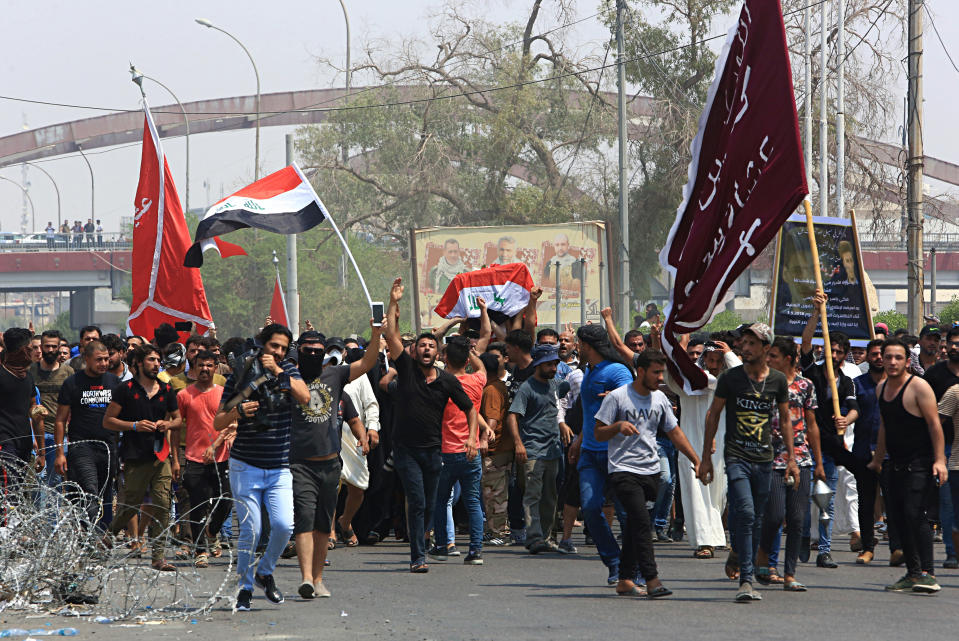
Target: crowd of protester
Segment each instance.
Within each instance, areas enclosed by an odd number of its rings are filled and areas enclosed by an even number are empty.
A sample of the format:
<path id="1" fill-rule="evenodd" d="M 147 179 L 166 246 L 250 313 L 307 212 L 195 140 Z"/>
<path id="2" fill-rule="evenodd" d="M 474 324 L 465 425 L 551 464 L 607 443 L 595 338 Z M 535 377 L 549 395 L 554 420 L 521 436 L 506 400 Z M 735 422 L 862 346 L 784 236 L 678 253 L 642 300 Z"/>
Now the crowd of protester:
<path id="1" fill-rule="evenodd" d="M 483 547 L 524 546 L 530 555 L 577 555 L 572 533 L 579 527 L 607 570 L 606 581 L 620 595 L 659 598 L 672 594 L 659 577 L 654 543 L 688 541 L 694 558 L 708 560 L 726 548 L 725 574 L 738 582 L 736 601 L 759 601 L 757 583 L 802 593 L 797 571 L 815 549 L 817 566 L 832 569 L 833 524 L 843 515 L 858 564 L 872 564 L 880 538 L 888 540 L 889 564 L 908 570 L 888 591 L 936 592 L 933 539 L 944 537 L 947 568 L 957 568 L 954 505 L 959 507 L 959 476 L 946 477 L 959 467 L 959 450 L 947 460 L 959 411 L 959 327 L 927 324 L 916 338 L 877 324 L 877 338 L 858 348 L 839 332 L 831 336 L 833 372 L 828 372 L 814 337 L 819 318 L 813 313 L 798 344 L 755 322 L 731 332 L 678 336 L 679 344 L 704 372 L 708 387 L 696 391 L 667 366 L 655 307 L 640 327 L 620 335 L 607 308 L 598 323 L 560 330 L 536 325 L 537 288 L 523 312 L 501 324 L 493 322 L 481 297 L 478 319 L 453 318 L 420 335 L 399 332 L 403 283 L 394 281 L 383 323 L 370 322 L 370 338 L 327 336 L 310 324 L 297 336 L 270 318 L 255 336 L 220 341 L 160 325 L 151 337 L 110 335 L 85 326 L 74 345 L 56 330 L 6 329 L 0 372 L 0 462 L 8 485 L 31 473 L 85 509 L 86 526 L 103 532 L 103 545 L 148 552 L 156 572 L 176 571 L 178 561 L 203 569 L 228 546 L 236 546 L 238 580 L 236 610 L 250 610 L 255 585 L 275 604 L 285 599 L 272 574 L 280 558 L 297 558 L 302 577 L 296 591 L 303 600 L 331 596 L 323 576 L 331 548 L 378 544 L 389 537 L 409 543 L 409 571 L 427 574 L 431 563 L 461 556 L 466 566 L 484 565 Z M 832 497 L 819 509 L 812 497 L 824 484 Z"/>

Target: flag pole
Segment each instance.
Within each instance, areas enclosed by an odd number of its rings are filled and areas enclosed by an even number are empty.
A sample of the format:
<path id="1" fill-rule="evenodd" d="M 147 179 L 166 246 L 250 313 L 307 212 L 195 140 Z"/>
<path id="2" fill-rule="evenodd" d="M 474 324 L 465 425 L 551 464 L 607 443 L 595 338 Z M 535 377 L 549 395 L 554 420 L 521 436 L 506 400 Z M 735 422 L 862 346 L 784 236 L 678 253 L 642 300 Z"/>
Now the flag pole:
<path id="1" fill-rule="evenodd" d="M 326 218 L 330 223 L 335 233 L 340 241 L 356 272 L 365 295 L 372 311 L 372 300 L 362 274 L 349 248 L 335 222 L 310 182 L 303 173 L 294 161 L 291 165 L 303 181 L 304 183 L 308 185 L 314 197 L 315 201 L 324 213 Z"/>
<path id="2" fill-rule="evenodd" d="M 279 261 L 276 250 L 273 250 L 272 255 L 272 263 L 273 263 L 276 275 L 276 283 L 279 287 L 280 299 L 287 318 L 287 323 L 290 323 L 290 311 L 286 299 L 282 285 L 282 281 L 280 277 L 280 273 L 278 267 Z M 298 329 L 294 327 L 289 329 L 298 335 Z"/>
<path id="3" fill-rule="evenodd" d="M 834 416 L 841 416 L 840 407 L 831 349 L 825 303 L 820 308 L 820 314 L 824 344 L 824 351 L 827 381 L 832 392 L 832 401 Z M 810 199 L 806 197 L 803 202 L 806 218 L 807 229 L 812 257 L 813 268 L 815 276 L 817 290 L 824 291 L 818 249 L 816 240 Z M 841 436 L 844 431 L 839 432 Z"/>

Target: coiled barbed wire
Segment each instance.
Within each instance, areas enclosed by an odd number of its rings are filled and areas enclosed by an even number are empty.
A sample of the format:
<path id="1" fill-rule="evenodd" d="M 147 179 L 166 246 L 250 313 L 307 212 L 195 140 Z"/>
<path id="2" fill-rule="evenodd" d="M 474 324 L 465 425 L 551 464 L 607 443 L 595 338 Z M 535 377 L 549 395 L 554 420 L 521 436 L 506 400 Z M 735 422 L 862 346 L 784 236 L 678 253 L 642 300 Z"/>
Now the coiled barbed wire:
<path id="1" fill-rule="evenodd" d="M 173 516 L 172 505 L 170 524 L 159 534 L 170 556 L 183 544 L 190 550 L 189 559 L 176 563 L 176 572 L 160 572 L 152 567 L 149 552 L 153 539 L 135 548 L 126 545 L 126 540 L 111 536 L 91 522 L 85 501 L 95 500 L 98 512 L 96 521 L 103 517 L 104 507 L 100 498 L 84 493 L 76 483 L 66 480 L 54 488 L 26 462 L 4 455 L 0 460 L 3 489 L 0 519 L 0 610 L 53 610 L 65 614 L 90 615 L 116 621 L 186 619 L 206 614 L 219 603 L 232 607 L 235 582 L 233 545 L 224 550 L 221 559 L 211 559 L 208 568 L 196 568 L 193 561 L 197 551 L 191 541 L 178 540 L 175 534 L 188 515 Z M 219 494 L 209 501 L 232 501 L 227 488 L 219 488 Z M 70 445 L 85 443 L 108 447 L 103 441 L 81 441 Z M 205 523 L 190 522 L 193 527 L 206 527 Z M 124 507 L 117 502 L 113 514 Z"/>

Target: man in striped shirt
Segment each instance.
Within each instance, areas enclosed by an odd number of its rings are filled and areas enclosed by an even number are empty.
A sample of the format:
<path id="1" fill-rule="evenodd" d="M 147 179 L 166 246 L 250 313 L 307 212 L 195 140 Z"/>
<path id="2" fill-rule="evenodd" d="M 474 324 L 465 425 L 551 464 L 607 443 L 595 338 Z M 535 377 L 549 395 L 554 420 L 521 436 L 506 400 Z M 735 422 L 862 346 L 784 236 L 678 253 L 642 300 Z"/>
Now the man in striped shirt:
<path id="1" fill-rule="evenodd" d="M 281 604 L 284 600 L 274 581 L 273 570 L 293 531 L 293 493 L 289 459 L 292 421 L 291 399 L 303 404 L 309 403 L 310 393 L 295 365 L 285 358 L 293 338 L 290 330 L 280 324 L 269 324 L 261 332 L 257 339 L 262 348 L 257 358 L 263 370 L 276 378 L 276 387 L 282 398 L 265 417 L 258 415 L 259 403 L 256 392 L 237 404 L 236 397 L 248 387 L 251 367 L 240 367 L 227 379 L 220 408 L 214 420 L 214 428 L 223 430 L 234 421 L 238 422 L 237 433 L 229 459 L 231 490 L 235 501 L 240 525 L 237 569 L 239 577 L 239 590 L 235 606 L 238 611 L 250 611 L 254 580 L 262 588 L 270 601 Z M 270 526 L 270 534 L 267 548 L 254 573 L 255 549 L 261 526 L 261 506 L 267 510 Z"/>

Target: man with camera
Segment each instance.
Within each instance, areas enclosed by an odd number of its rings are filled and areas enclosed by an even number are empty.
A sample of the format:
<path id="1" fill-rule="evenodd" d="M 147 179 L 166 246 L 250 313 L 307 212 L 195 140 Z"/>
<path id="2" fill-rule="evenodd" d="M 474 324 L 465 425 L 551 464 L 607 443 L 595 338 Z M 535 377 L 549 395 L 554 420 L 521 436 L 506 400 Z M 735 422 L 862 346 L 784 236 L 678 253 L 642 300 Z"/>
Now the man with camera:
<path id="1" fill-rule="evenodd" d="M 289 466 L 292 420 L 292 402 L 309 403 L 310 393 L 295 365 L 285 358 L 293 338 L 290 330 L 280 324 L 268 324 L 258 335 L 259 350 L 246 356 L 226 382 L 220 408 L 214 420 L 214 426 L 219 432 L 237 420 L 237 435 L 230 453 L 229 467 L 231 490 L 235 500 L 240 527 L 237 564 L 239 590 L 235 605 L 238 611 L 250 611 L 254 580 L 262 588 L 270 601 L 281 604 L 284 600 L 274 581 L 273 571 L 293 529 L 293 506 L 292 477 Z M 254 574 L 255 548 L 261 527 L 261 511 L 264 507 L 268 512 L 270 532 L 267 548 Z"/>

